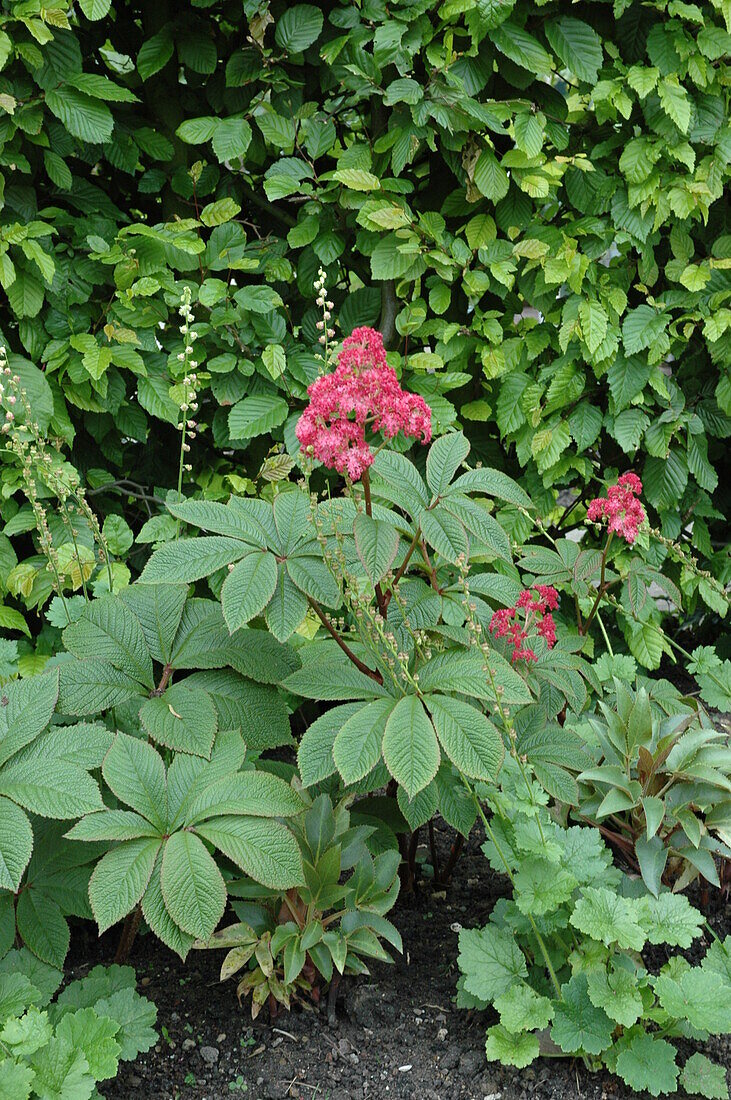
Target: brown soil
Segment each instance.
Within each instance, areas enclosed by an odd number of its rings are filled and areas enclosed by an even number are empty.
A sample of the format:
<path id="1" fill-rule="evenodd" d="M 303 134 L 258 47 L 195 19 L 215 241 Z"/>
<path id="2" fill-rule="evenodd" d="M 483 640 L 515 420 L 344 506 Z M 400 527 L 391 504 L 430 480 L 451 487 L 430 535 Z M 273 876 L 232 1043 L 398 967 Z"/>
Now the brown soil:
<path id="1" fill-rule="evenodd" d="M 505 1068 L 484 1059 L 484 1036 L 493 1014 L 467 1013 L 454 1007 L 458 927 L 484 924 L 497 898 L 506 892 L 505 881 L 491 872 L 479 850 L 480 839 L 476 832 L 465 847 L 449 891 L 435 890 L 425 881 L 410 898 L 401 899 L 393 915 L 404 941 L 404 953 L 392 966 L 374 965 L 371 978 L 345 979 L 341 987 L 335 1028 L 328 1025 L 326 1008 L 296 1006 L 291 1013 L 252 1022 L 248 1005 L 238 1007 L 234 983 L 219 984 L 218 975 L 221 959 L 212 953 L 192 953 L 185 965 L 149 935 L 138 937 L 131 960 L 137 969 L 141 991 L 158 1005 L 159 1044 L 135 1063 L 124 1063 L 116 1080 L 103 1085 L 106 1100 L 225 1100 L 477 1100 L 629 1100 L 638 1096 L 609 1074 L 590 1074 L 579 1061 L 542 1060 L 523 1070 Z M 85 959 L 84 965 L 72 966 L 72 977 L 81 976 L 94 962 L 111 962 L 116 944 L 109 934 L 100 941 L 87 941 L 88 925 L 75 937 L 71 961 Z M 719 935 L 727 934 L 731 907 L 714 892 L 707 917 Z M 731 1043 L 726 1039 L 712 1039 L 704 1052 L 723 1064 L 731 1065 Z M 450 840 L 446 830 L 438 830 L 439 849 L 446 854 Z M 694 945 L 693 956 L 704 951 L 703 943 Z"/>

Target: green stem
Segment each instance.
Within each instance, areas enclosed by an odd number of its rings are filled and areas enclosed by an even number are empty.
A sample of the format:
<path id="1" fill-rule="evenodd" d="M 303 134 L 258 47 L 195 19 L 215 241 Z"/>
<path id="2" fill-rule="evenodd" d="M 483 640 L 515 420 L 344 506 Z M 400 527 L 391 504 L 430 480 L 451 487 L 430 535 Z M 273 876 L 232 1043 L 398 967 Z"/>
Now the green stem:
<path id="1" fill-rule="evenodd" d="M 505 868 L 508 878 L 515 889 L 515 879 L 509 864 L 502 851 L 487 819 L 478 796 L 465 777 L 461 776 L 463 782 L 474 802 L 486 833 L 492 842 Z M 562 1000 L 562 992 L 543 938 L 538 930 L 532 915 L 527 915 L 542 954 L 558 999 Z"/>
<path id="2" fill-rule="evenodd" d="M 597 612 L 596 619 L 599 626 L 605 642 L 607 649 L 609 653 L 610 657 L 614 657 L 613 650 L 607 633 L 602 620 L 599 614 Z"/>
<path id="3" fill-rule="evenodd" d="M 83 595 L 84 595 L 85 602 L 89 603 L 89 598 L 86 583 L 83 564 L 80 557 L 80 553 L 75 531 L 73 525 L 72 520 L 64 500 L 60 498 L 59 501 L 65 525 L 70 533 L 79 570 Z"/>

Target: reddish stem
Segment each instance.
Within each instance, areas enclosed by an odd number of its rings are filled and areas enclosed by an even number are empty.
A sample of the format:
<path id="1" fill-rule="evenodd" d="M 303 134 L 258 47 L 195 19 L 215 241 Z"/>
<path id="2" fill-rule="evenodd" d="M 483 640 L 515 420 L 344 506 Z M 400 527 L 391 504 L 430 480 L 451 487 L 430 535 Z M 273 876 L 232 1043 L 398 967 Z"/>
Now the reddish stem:
<path id="1" fill-rule="evenodd" d="M 339 635 L 325 614 L 316 602 L 310 597 L 308 597 L 308 602 L 317 615 L 323 625 L 331 635 L 339 646 L 359 671 L 360 671 L 381 685 L 383 681 L 382 675 L 377 671 L 371 669 L 355 655 L 348 645 L 343 640 Z"/>

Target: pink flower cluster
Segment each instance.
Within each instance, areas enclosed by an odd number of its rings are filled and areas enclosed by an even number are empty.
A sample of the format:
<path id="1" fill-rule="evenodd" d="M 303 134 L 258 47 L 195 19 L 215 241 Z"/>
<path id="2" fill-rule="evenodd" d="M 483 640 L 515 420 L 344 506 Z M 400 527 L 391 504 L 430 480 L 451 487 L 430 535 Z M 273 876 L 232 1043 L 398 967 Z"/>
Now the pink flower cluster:
<path id="1" fill-rule="evenodd" d="M 356 481 L 375 460 L 366 437 L 366 429 L 372 433 L 382 432 L 386 438 L 394 438 L 400 430 L 407 436 L 428 442 L 431 437 L 431 411 L 422 397 L 405 392 L 400 385 L 394 370 L 388 366 L 381 334 L 368 326 L 355 329 L 344 341 L 335 371 L 319 378 L 307 388 L 310 402 L 296 426 L 296 434 L 302 448 L 319 461 Z"/>
<path id="2" fill-rule="evenodd" d="M 551 612 L 558 607 L 558 592 L 551 586 L 537 585 L 530 589 L 523 590 L 514 606 L 496 611 L 491 618 L 489 629 L 495 637 L 507 637 L 513 648 L 511 659 L 514 664 L 517 660 L 536 661 L 537 656 L 534 650 L 524 644 L 532 627 L 536 626 L 536 635 L 543 637 L 549 650 L 556 644 L 555 624 Z M 525 611 L 522 623 L 519 619 L 519 611 Z"/>
<path id="3" fill-rule="evenodd" d="M 637 498 L 642 491 L 642 481 L 633 471 L 622 475 L 616 484 L 608 489 L 606 498 L 595 498 L 589 504 L 587 510 L 587 518 L 590 522 L 601 523 L 605 518 L 608 522 L 608 531 L 621 535 L 631 546 L 636 539 L 639 527 L 645 519 L 645 511 L 643 505 Z"/>

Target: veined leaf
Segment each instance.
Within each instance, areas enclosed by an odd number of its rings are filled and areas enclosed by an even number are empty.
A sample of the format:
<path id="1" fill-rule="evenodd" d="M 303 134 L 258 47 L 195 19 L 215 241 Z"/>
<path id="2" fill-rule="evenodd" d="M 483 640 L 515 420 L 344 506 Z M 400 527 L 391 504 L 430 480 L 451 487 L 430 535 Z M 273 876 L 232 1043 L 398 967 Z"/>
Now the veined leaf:
<path id="1" fill-rule="evenodd" d="M 196 831 L 222 852 L 255 881 L 273 889 L 289 889 L 303 883 L 302 864 L 299 845 L 284 824 L 239 816 L 222 816 L 198 826 Z"/>
<path id="2" fill-rule="evenodd" d="M 411 799 L 430 782 L 436 774 L 440 760 L 439 745 L 431 722 L 420 700 L 415 696 L 407 696 L 399 700 L 391 712 L 386 723 L 383 740 L 383 756 L 390 773 L 404 788 Z"/>
<path id="3" fill-rule="evenodd" d="M 89 882 L 89 897 L 93 913 L 99 927 L 100 934 L 127 915 L 141 899 L 149 882 L 161 843 L 160 838 L 129 841 L 108 851 L 96 866 Z"/>
<path id="4" fill-rule="evenodd" d="M 213 933 L 223 914 L 226 902 L 226 888 L 218 867 L 198 836 L 191 832 L 183 830 L 173 834 L 165 844 L 161 867 L 161 887 L 166 909 L 176 924 L 186 933 L 201 939 L 206 939 Z"/>
<path id="5" fill-rule="evenodd" d="M 261 612 L 274 594 L 277 582 L 277 563 L 272 553 L 259 551 L 253 551 L 239 560 L 225 579 L 221 592 L 222 609 L 229 630 L 232 634 Z"/>
<path id="6" fill-rule="evenodd" d="M 434 694 L 427 697 L 426 704 L 431 714 L 441 744 L 447 754 L 460 771 L 471 777 L 493 781 L 498 774 L 504 754 L 504 747 L 499 733 L 492 723 L 475 707 L 448 696 Z"/>
<path id="7" fill-rule="evenodd" d="M 379 699 L 362 707 L 344 722 L 333 742 L 332 755 L 336 766 L 346 784 L 355 783 L 368 774 L 381 759 L 381 748 L 387 720 L 395 705 L 395 701 L 391 699 Z"/>
<path id="8" fill-rule="evenodd" d="M 375 519 L 361 511 L 357 516 L 354 525 L 354 533 L 356 549 L 361 562 L 369 578 L 374 585 L 380 581 L 391 566 L 398 552 L 399 540 L 398 531 L 385 521 Z"/>
<path id="9" fill-rule="evenodd" d="M 140 579 L 144 584 L 168 584 L 189 583 L 209 575 L 217 570 L 237 561 L 250 551 L 250 547 L 237 539 L 218 536 L 202 536 L 197 538 L 181 539 L 177 542 L 167 544 L 154 551 L 147 563 Z"/>
<path id="10" fill-rule="evenodd" d="M 172 749 L 209 758 L 218 726 L 216 709 L 211 698 L 204 689 L 188 687 L 185 680 L 167 688 L 163 695 L 155 695 L 145 701 L 140 709 L 140 720 L 153 740 Z"/>

